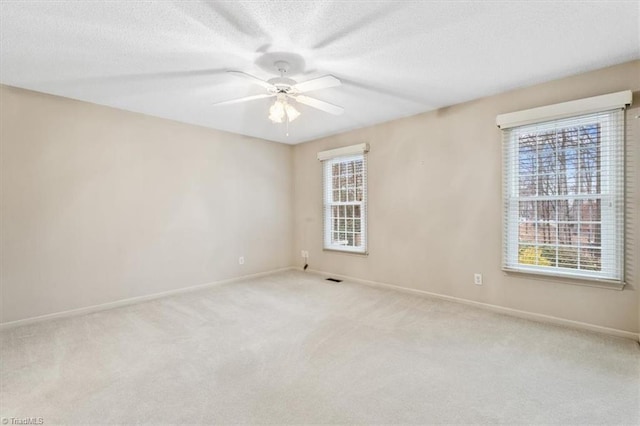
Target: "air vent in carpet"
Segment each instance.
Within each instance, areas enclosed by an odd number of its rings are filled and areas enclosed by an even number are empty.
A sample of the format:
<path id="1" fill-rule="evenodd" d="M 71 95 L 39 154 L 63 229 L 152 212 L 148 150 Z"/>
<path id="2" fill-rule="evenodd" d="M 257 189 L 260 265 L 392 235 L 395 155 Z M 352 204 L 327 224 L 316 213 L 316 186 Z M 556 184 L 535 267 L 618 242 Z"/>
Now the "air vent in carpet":
<path id="1" fill-rule="evenodd" d="M 342 280 L 334 278 L 326 278 L 327 281 L 337 282 L 336 283 L 342 282 Z"/>

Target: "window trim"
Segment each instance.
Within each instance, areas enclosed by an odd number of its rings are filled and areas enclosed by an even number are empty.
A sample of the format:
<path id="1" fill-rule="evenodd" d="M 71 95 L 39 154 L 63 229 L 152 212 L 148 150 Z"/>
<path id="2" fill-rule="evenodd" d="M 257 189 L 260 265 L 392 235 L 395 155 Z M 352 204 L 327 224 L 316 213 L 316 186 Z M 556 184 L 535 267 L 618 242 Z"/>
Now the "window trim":
<path id="1" fill-rule="evenodd" d="M 542 272 L 537 271 L 533 272 L 517 269 L 502 267 L 501 269 L 505 275 L 517 278 L 524 278 L 541 281 L 559 283 L 582 286 L 614 290 L 623 290 L 626 285 L 626 282 L 588 278 L 584 278 L 580 277 L 559 275 L 554 273 Z"/>
<path id="2" fill-rule="evenodd" d="M 624 131 L 617 143 L 621 144 L 622 149 L 616 149 L 613 143 L 606 144 L 603 160 L 611 172 L 603 174 L 608 180 L 602 184 L 608 188 L 600 194 L 577 195 L 559 196 L 551 196 L 552 199 L 588 199 L 597 198 L 601 199 L 601 223 L 612 223 L 613 232 L 601 235 L 602 267 L 600 271 L 584 271 L 558 267 L 543 267 L 535 265 L 523 265 L 519 263 L 519 220 L 508 219 L 514 210 L 518 211 L 518 203 L 523 200 L 519 195 L 519 181 L 518 142 L 520 135 L 531 133 L 534 127 L 536 133 L 553 128 L 561 128 L 564 124 L 569 125 L 576 120 L 593 114 L 593 111 L 566 117 L 551 118 L 540 122 L 530 122 L 504 128 L 509 137 L 503 135 L 503 143 L 509 144 L 503 150 L 504 159 L 503 168 L 504 177 L 503 202 L 503 221 L 507 222 L 503 227 L 503 245 L 503 253 L 502 270 L 507 273 L 525 274 L 572 281 L 584 281 L 598 283 L 597 287 L 611 288 L 619 290 L 624 287 L 624 202 L 625 190 L 624 179 L 618 183 L 620 187 L 615 186 L 615 179 L 610 179 L 612 170 L 624 174 L 624 146 L 625 142 Z M 616 124 L 612 119 L 614 111 L 622 109 L 619 107 L 608 111 L 612 114 L 595 118 L 601 126 L 606 126 L 608 134 L 612 134 L 609 130 L 615 129 Z M 604 271 L 616 270 L 621 278 L 612 278 Z M 623 121 L 618 125 L 624 128 L 624 109 L 619 118 Z M 616 216 L 616 206 L 621 209 L 621 214 Z M 618 262 L 617 266 L 610 262 Z M 618 231 L 620 225 L 623 231 Z M 615 221 L 622 220 L 621 224 Z M 510 159 L 510 164 L 506 163 Z"/>
<path id="3" fill-rule="evenodd" d="M 330 151 L 325 151 L 324 153 L 336 152 L 338 155 L 325 156 L 322 160 L 323 186 L 323 251 L 352 254 L 357 255 L 368 255 L 368 216 L 367 207 L 368 203 L 367 160 L 368 145 L 362 144 L 350 147 L 340 148 Z M 359 202 L 361 212 L 360 216 L 361 224 L 361 233 L 363 242 L 362 246 L 355 247 L 338 245 L 331 244 L 331 234 L 332 230 L 331 221 L 331 215 L 327 214 L 327 210 L 337 203 L 329 202 L 333 194 L 332 175 L 330 172 L 333 164 L 356 160 L 361 158 L 363 162 L 363 200 Z M 354 203 L 346 202 L 345 204 L 354 205 Z M 321 153 L 319 153 L 317 158 L 321 159 Z M 340 155 L 346 153 L 346 155 Z"/>
<path id="4" fill-rule="evenodd" d="M 509 113 L 501 114 L 496 117 L 496 124 L 498 128 L 503 130 L 511 128 L 555 120 L 617 109 L 623 109 L 632 104 L 632 99 L 633 95 L 631 90 L 617 92 L 576 100 L 524 110 Z"/>

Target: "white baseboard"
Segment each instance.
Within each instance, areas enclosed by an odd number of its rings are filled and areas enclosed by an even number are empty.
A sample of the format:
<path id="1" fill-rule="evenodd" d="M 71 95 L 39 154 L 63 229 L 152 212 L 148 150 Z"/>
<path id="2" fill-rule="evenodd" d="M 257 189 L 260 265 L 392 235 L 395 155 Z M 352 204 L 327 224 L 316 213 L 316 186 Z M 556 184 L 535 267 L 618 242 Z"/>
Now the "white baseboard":
<path id="1" fill-rule="evenodd" d="M 243 280 L 261 277 L 293 269 L 295 267 L 286 267 L 279 269 L 232 278 L 167 291 L 148 295 L 134 297 L 96 305 L 59 312 L 23 319 L 8 322 L 0 323 L 0 330 L 55 319 L 81 315 L 125 306 L 135 304 L 179 294 L 191 292 Z"/>
<path id="2" fill-rule="evenodd" d="M 309 269 L 307 272 L 329 277 L 333 277 L 369 286 L 390 289 L 397 291 L 461 303 L 516 317 L 571 327 L 629 339 L 640 342 L 640 334 L 632 332 L 541 314 L 451 296 L 379 282 L 361 279 L 343 275 L 330 273 L 323 271 Z M 266 276 L 293 269 L 303 270 L 299 267 L 286 267 L 279 269 L 222 280 L 153 294 L 124 299 L 112 302 L 43 315 L 9 322 L 0 323 L 0 330 L 55 319 L 81 315 L 144 302 L 179 294 L 191 292 L 238 281 Z"/>
<path id="3" fill-rule="evenodd" d="M 592 324 L 536 313 L 480 302 L 441 294 L 384 283 L 366 280 L 343 275 L 330 273 L 323 271 L 309 269 L 306 271 L 328 277 L 333 277 L 360 284 L 376 287 L 383 288 L 445 300 L 460 303 L 485 309 L 495 312 L 531 320 L 559 325 L 586 330 L 629 339 L 636 341 L 640 341 L 640 333 L 636 333 Z"/>

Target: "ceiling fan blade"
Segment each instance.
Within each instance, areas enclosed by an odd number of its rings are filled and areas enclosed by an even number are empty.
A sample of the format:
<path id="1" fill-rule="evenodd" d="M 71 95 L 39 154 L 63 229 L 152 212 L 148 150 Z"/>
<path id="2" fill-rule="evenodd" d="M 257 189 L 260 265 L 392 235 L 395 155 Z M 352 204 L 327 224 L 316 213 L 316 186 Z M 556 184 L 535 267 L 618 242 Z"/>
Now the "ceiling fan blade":
<path id="1" fill-rule="evenodd" d="M 344 112 L 344 108 L 333 104 L 303 95 L 299 95 L 295 96 L 289 96 L 294 99 L 300 103 L 320 110 L 334 115 L 339 115 Z"/>
<path id="2" fill-rule="evenodd" d="M 261 95 L 256 95 L 225 101 L 214 103 L 213 105 L 217 106 L 222 105 L 227 105 L 245 102 L 253 100 L 267 98 L 277 96 L 274 94 L 259 94 Z"/>
<path id="3" fill-rule="evenodd" d="M 341 85 L 341 81 L 337 78 L 331 75 L 328 75 L 296 84 L 292 87 L 299 93 L 305 93 L 311 91 L 323 89 L 337 86 Z"/>
<path id="4" fill-rule="evenodd" d="M 269 89 L 276 90 L 275 86 L 270 83 L 252 75 L 239 71 L 226 71 L 229 73 L 236 76 L 244 78 L 249 80 L 255 84 L 259 85 L 264 88 Z"/>

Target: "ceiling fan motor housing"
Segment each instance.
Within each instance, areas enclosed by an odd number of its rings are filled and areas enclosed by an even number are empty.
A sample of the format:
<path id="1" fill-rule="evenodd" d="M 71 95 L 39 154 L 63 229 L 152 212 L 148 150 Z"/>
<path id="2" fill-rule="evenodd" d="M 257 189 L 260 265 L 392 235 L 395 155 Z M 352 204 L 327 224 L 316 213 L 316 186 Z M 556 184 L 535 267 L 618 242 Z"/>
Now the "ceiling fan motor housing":
<path id="1" fill-rule="evenodd" d="M 292 86 L 298 83 L 294 80 L 289 78 L 283 77 L 276 77 L 267 81 L 274 86 L 275 86 L 275 90 L 273 89 L 268 90 L 273 93 L 283 93 L 290 94 L 294 91 Z"/>
<path id="2" fill-rule="evenodd" d="M 283 76 L 289 71 L 290 67 L 289 63 L 285 61 L 280 60 L 273 63 L 280 74 L 280 77 L 273 78 L 267 81 L 275 86 L 276 90 L 270 90 L 270 92 L 275 93 L 280 93 L 289 94 L 293 93 L 293 87 L 297 82 L 294 80 Z"/>

